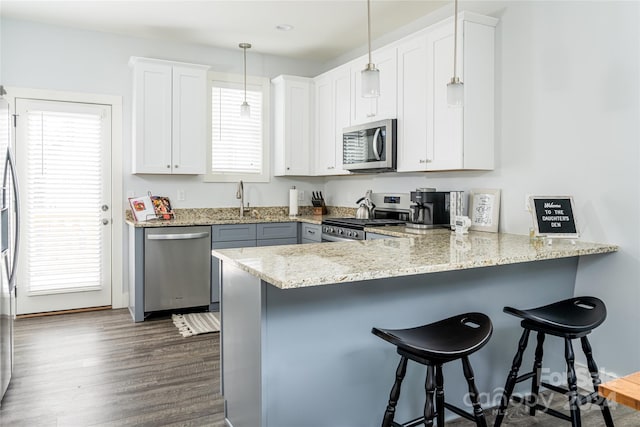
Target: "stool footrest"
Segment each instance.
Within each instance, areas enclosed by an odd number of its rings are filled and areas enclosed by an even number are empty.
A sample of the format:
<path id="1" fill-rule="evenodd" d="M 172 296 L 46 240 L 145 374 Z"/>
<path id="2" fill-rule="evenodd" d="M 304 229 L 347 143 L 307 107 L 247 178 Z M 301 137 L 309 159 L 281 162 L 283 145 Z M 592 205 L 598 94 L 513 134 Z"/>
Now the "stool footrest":
<path id="1" fill-rule="evenodd" d="M 472 421 L 475 421 L 475 417 L 470 413 L 458 407 L 453 405 L 446 402 L 445 401 L 444 406 L 444 407 L 455 413 L 460 416 Z"/>
<path id="2" fill-rule="evenodd" d="M 531 408 L 534 408 L 557 418 L 567 421 L 571 422 L 572 421 L 571 417 L 565 414 L 548 407 L 544 406 L 540 404 L 533 404 L 526 399 L 519 396 L 512 396 L 511 399 L 516 402 L 524 405 Z"/>
<path id="3" fill-rule="evenodd" d="M 515 384 L 532 378 L 535 376 L 535 372 L 533 371 L 524 374 L 516 378 Z"/>
<path id="4" fill-rule="evenodd" d="M 413 427 L 422 426 L 424 423 L 424 416 L 423 416 L 421 417 L 420 417 L 402 424 L 399 424 L 395 422 L 392 423 L 392 427 Z"/>
<path id="5" fill-rule="evenodd" d="M 541 382 L 541 385 L 546 388 L 553 391 L 564 394 L 568 393 L 569 391 L 568 389 L 563 387 L 550 384 L 543 382 Z"/>

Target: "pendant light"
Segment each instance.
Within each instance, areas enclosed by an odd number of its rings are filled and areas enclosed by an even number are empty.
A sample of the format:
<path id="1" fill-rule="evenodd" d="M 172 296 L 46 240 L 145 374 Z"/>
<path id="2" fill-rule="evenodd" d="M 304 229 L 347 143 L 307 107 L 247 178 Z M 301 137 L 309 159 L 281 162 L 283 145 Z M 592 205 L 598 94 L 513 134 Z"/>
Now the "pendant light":
<path id="1" fill-rule="evenodd" d="M 243 49 L 244 53 L 244 62 L 243 60 L 244 66 L 244 100 L 240 108 L 240 116 L 243 118 L 250 118 L 251 113 L 250 112 L 250 106 L 246 99 L 246 83 L 247 79 L 246 64 L 246 49 L 251 48 L 252 45 L 249 43 L 239 43 L 239 47 Z"/>
<path id="2" fill-rule="evenodd" d="M 365 69 L 361 71 L 361 81 L 362 85 L 361 92 L 363 97 L 371 98 L 379 96 L 380 88 L 380 82 L 379 71 L 372 62 L 371 49 L 371 33 L 370 0 L 367 0 L 367 16 L 368 38 L 368 63 Z"/>
<path id="3" fill-rule="evenodd" d="M 457 41 L 458 19 L 458 0 L 455 0 L 454 27 L 454 41 L 453 76 L 447 86 L 447 102 L 450 107 L 462 107 L 464 99 L 464 89 L 463 84 L 457 75 Z"/>

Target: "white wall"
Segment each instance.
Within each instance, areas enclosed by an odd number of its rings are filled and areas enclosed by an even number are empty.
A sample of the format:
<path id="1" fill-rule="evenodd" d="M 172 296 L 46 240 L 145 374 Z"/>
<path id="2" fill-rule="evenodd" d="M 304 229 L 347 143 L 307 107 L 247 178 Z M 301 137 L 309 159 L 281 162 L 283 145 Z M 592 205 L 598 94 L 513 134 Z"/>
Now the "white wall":
<path id="1" fill-rule="evenodd" d="M 640 357 L 639 311 L 640 295 L 640 151 L 639 107 L 640 43 L 640 2 L 583 1 L 523 2 L 461 2 L 461 8 L 498 17 L 496 48 L 496 170 L 491 172 L 463 172 L 416 174 L 392 174 L 295 180 L 286 178 L 274 179 L 271 184 L 247 184 L 248 201 L 253 205 L 285 205 L 290 184 L 303 189 L 323 189 L 330 204 L 351 206 L 369 187 L 375 191 L 409 191 L 415 187 L 432 186 L 442 190 L 467 190 L 474 187 L 502 188 L 501 231 L 526 234 L 532 222 L 524 207 L 524 194 L 571 194 L 575 198 L 580 231 L 584 240 L 620 244 L 619 254 L 581 258 L 575 292 L 603 297 L 609 308 L 608 321 L 594 332 L 591 338 L 600 368 L 620 374 L 637 370 Z M 5 85 L 114 94 L 124 96 L 124 170 L 129 171 L 131 82 L 127 61 L 130 55 L 154 57 L 209 64 L 216 69 L 241 72 L 242 60 L 240 49 L 223 50 L 63 29 L 49 26 L 3 20 L 1 27 L 1 74 Z M 174 198 L 178 187 L 187 191 L 187 201 L 175 203 L 177 207 L 235 206 L 235 184 L 204 184 L 196 177 L 136 177 L 125 172 L 124 183 L 125 191 L 164 193 Z M 272 77 L 283 72 L 310 76 L 362 53 L 361 49 L 334 63 L 321 64 L 303 63 L 250 53 L 248 60 L 249 73 Z M 445 16 L 440 10 L 384 38 L 389 41 Z"/>
<path id="2" fill-rule="evenodd" d="M 593 295 L 602 298 L 608 306 L 608 319 L 590 338 L 600 367 L 614 373 L 625 374 L 639 369 L 640 351 L 640 309 L 640 198 L 640 88 L 639 84 L 640 68 L 640 2 L 564 2 L 485 2 L 461 3 L 461 8 L 491 15 L 500 19 L 496 35 L 496 169 L 491 172 L 461 172 L 414 174 L 386 174 L 328 179 L 324 193 L 336 204 L 356 206 L 354 202 L 367 190 L 405 192 L 417 187 L 435 187 L 440 190 L 467 190 L 474 187 L 501 188 L 502 192 L 500 230 L 525 235 L 531 225 L 530 215 L 524 210 L 525 194 L 555 195 L 563 194 L 574 195 L 578 224 L 583 240 L 613 243 L 621 246 L 617 254 L 580 258 L 575 295 Z"/>
<path id="3" fill-rule="evenodd" d="M 6 19 L 0 22 L 0 50 L 2 59 L 0 72 L 3 78 L 2 84 L 9 86 L 118 95 L 123 97 L 123 161 L 124 180 L 123 199 L 129 191 L 137 195 L 148 193 L 170 196 L 174 207 L 238 206 L 239 202 L 235 199 L 236 183 L 203 183 L 200 176 L 177 176 L 131 175 L 131 117 L 132 83 L 131 70 L 128 65 L 129 56 L 142 56 L 210 65 L 212 70 L 224 72 L 242 73 L 243 62 L 242 49 L 232 46 L 228 49 L 219 49 L 187 44 L 128 37 L 97 32 L 75 30 L 53 26 Z M 245 184 L 245 201 L 254 206 L 288 205 L 288 190 L 292 184 L 304 190 L 320 189 L 323 180 L 314 178 L 299 180 L 274 178 L 270 184 Z M 306 76 L 317 75 L 321 64 L 259 54 L 249 49 L 247 56 L 247 74 L 274 77 L 282 73 Z M 177 189 L 184 190 L 186 201 L 177 201 Z M 255 48 L 259 48 L 259 41 L 252 41 Z"/>

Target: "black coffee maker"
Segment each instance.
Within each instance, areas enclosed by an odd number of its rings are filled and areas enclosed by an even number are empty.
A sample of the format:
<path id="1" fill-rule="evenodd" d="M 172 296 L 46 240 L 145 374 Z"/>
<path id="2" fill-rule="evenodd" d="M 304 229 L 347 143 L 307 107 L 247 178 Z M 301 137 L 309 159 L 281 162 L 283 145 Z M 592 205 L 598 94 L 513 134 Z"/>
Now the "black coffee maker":
<path id="1" fill-rule="evenodd" d="M 410 193 L 410 199 L 413 203 L 410 207 L 411 211 L 410 220 L 406 227 L 419 228 L 450 227 L 450 214 L 449 210 L 450 204 L 450 192 L 441 192 L 426 188 L 418 188 L 417 190 Z"/>

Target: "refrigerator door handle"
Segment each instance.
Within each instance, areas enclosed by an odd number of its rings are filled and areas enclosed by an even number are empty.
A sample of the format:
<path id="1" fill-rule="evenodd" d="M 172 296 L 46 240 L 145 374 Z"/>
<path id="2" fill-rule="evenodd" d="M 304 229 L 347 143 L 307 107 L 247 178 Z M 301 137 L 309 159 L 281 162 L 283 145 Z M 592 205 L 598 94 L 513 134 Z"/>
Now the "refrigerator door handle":
<path id="1" fill-rule="evenodd" d="M 15 211 L 15 218 L 14 216 L 15 225 L 14 229 L 15 231 L 13 243 L 15 244 L 12 253 L 11 268 L 8 273 L 9 286 L 12 291 L 15 286 L 15 279 L 18 257 L 20 234 L 20 214 L 19 191 L 14 159 L 10 149 L 7 149 L 7 153 L 5 163 L 5 167 L 3 181 L 3 187 L 7 188 L 7 175 L 9 171 L 11 175 L 12 185 L 11 187 L 14 194 L 13 200 Z M 3 206 L 6 202 L 5 198 L 6 196 L 3 191 Z"/>

